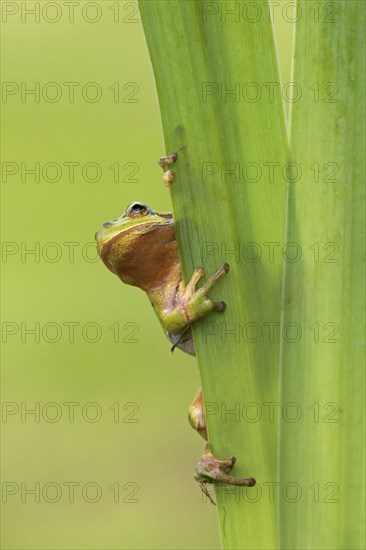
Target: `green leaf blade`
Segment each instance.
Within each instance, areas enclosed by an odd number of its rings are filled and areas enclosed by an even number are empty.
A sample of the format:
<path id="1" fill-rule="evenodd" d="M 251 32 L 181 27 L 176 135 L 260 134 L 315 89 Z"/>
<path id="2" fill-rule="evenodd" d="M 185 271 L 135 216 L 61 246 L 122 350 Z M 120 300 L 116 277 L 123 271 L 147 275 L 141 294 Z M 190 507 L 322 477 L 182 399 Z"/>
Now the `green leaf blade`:
<path id="1" fill-rule="evenodd" d="M 283 104 L 279 86 L 274 87 L 273 97 L 265 96 L 265 82 L 280 82 L 271 24 L 268 16 L 254 24 L 229 18 L 224 23 L 219 10 L 215 17 L 205 17 L 204 10 L 208 2 L 150 2 L 140 1 L 141 14 L 157 85 L 167 153 L 186 145 L 175 167 L 176 179 L 172 186 L 173 205 L 184 272 L 187 281 L 196 266 L 202 265 L 209 277 L 225 260 L 231 264 L 231 271 L 212 293 L 213 299 L 222 299 L 229 305 L 224 314 L 215 313 L 195 324 L 194 335 L 206 402 L 214 412 L 206 416 L 214 454 L 220 457 L 235 455 L 238 461 L 233 473 L 239 476 L 251 475 L 257 478 L 258 487 L 229 494 L 231 487 L 218 491 L 218 504 L 224 548 L 274 548 L 276 544 L 276 509 L 264 495 L 266 483 L 274 481 L 276 476 L 276 427 L 264 419 L 254 422 L 247 419 L 257 410 L 265 417 L 265 403 L 278 402 L 278 342 L 268 341 L 268 323 L 280 323 L 282 263 L 268 261 L 268 243 L 280 243 L 283 239 L 286 183 L 281 172 L 288 159 L 287 142 Z M 281 167 L 270 179 L 268 162 Z M 259 90 L 263 95 L 253 102 L 247 98 Z M 257 182 L 252 174 L 259 167 L 260 173 Z M 209 3 L 220 10 L 221 2 Z M 260 331 L 257 341 L 254 331 Z"/>
<path id="2" fill-rule="evenodd" d="M 301 336 L 296 342 L 284 339 L 281 354 L 281 411 L 293 402 L 291 413 L 296 419 L 296 405 L 301 416 L 296 422 L 282 415 L 280 430 L 280 488 L 288 487 L 291 493 L 280 498 L 280 548 L 362 548 L 364 544 L 364 514 L 363 501 L 365 458 L 359 447 L 364 435 L 365 384 L 363 283 L 364 279 L 364 189 L 365 183 L 364 154 L 364 3 L 351 1 L 337 3 L 337 20 L 331 23 L 324 21 L 316 22 L 306 3 L 301 2 L 302 17 L 297 24 L 296 34 L 294 79 L 303 91 L 312 91 L 292 106 L 291 145 L 291 158 L 302 170 L 302 179 L 290 185 L 287 215 L 287 241 L 298 243 L 303 257 L 296 262 L 285 262 L 282 332 L 292 324 L 301 328 Z M 326 3 L 322 2 L 320 8 L 326 10 Z"/>

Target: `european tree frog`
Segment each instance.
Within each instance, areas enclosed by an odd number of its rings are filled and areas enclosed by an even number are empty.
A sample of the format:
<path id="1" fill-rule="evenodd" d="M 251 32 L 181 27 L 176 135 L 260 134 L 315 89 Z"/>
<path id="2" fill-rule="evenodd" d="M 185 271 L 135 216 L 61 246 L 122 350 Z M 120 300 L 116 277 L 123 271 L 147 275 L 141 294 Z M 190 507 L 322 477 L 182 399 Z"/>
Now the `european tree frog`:
<path id="1" fill-rule="evenodd" d="M 229 265 L 225 264 L 197 290 L 196 285 L 205 273 L 201 266 L 195 269 L 188 284 L 184 283 L 177 245 L 174 220 L 172 214 L 155 212 L 148 206 L 139 202 L 132 202 L 121 216 L 105 223 L 95 235 L 99 254 L 105 265 L 125 283 L 141 288 L 147 295 L 167 335 L 173 344 L 173 348 L 177 347 L 189 354 L 196 355 L 190 327 L 193 322 L 215 310 L 221 312 L 225 310 L 225 302 L 213 302 L 208 296 L 209 291 L 229 270 Z M 240 478 L 229 475 L 236 458 L 218 459 L 213 456 L 208 443 L 205 452 L 196 468 L 195 479 L 205 488 L 204 483 L 219 481 L 236 485 L 252 486 L 256 481 L 252 478 Z M 207 440 L 207 433 L 204 412 L 202 390 L 199 389 L 189 409 L 189 419 L 192 426 Z M 160 159 L 159 164 L 164 170 L 163 180 L 167 185 L 174 180 L 174 172 L 168 167 L 177 160 L 177 152 Z"/>

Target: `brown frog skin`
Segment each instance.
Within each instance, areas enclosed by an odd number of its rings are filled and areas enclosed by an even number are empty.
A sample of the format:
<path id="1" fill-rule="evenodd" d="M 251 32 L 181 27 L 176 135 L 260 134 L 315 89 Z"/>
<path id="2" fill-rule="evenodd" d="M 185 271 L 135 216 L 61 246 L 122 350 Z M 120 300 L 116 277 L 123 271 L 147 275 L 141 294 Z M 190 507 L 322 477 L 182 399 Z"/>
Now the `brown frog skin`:
<path id="1" fill-rule="evenodd" d="M 224 302 L 213 302 L 206 295 L 210 288 L 229 270 L 226 263 L 199 291 L 194 290 L 196 283 L 203 275 L 203 268 L 196 269 L 189 284 L 184 286 L 175 233 L 175 225 L 171 213 L 155 213 L 145 204 L 134 202 L 129 205 L 122 216 L 104 224 L 96 236 L 98 252 L 105 265 L 125 283 L 138 287 L 145 291 L 162 325 L 173 344 L 191 355 L 195 354 L 193 341 L 189 328 L 192 322 L 213 310 L 222 311 L 226 308 Z"/>
<path id="2" fill-rule="evenodd" d="M 212 288 L 230 269 L 226 263 L 196 291 L 196 285 L 205 273 L 201 266 L 195 269 L 188 284 L 184 283 L 177 245 L 174 220 L 171 213 L 157 213 L 143 203 L 135 202 L 128 205 L 124 213 L 119 217 L 103 224 L 95 236 L 99 255 L 107 268 L 119 277 L 124 283 L 141 288 L 147 295 L 167 335 L 173 344 L 173 348 L 177 347 L 189 354 L 195 355 L 194 345 L 190 328 L 193 322 L 215 310 L 223 313 L 226 306 L 224 302 L 213 302 L 207 295 Z M 195 477 L 212 502 L 206 488 L 205 483 L 220 481 L 236 485 L 253 486 L 255 482 L 254 478 L 239 478 L 229 475 L 236 458 L 217 459 L 211 454 L 209 443 L 201 460 L 197 465 Z M 207 440 L 207 435 L 202 392 L 201 388 L 197 393 L 189 409 L 189 419 L 192 426 Z M 164 157 L 158 162 L 164 171 L 164 183 L 171 183 L 174 179 L 174 172 L 167 167 L 177 160 L 177 152 L 168 157 Z"/>

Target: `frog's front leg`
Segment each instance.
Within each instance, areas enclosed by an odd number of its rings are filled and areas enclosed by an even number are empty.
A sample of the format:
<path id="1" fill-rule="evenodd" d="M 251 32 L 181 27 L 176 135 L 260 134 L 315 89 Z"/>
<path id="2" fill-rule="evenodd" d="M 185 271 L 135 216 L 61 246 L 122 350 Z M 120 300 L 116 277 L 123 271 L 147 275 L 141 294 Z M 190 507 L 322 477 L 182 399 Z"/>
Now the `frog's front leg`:
<path id="1" fill-rule="evenodd" d="M 183 332 L 195 321 L 212 311 L 216 311 L 223 312 L 226 307 L 225 303 L 221 301 L 215 302 L 207 297 L 208 293 L 216 283 L 219 280 L 229 271 L 229 265 L 225 263 L 221 267 L 214 275 L 210 277 L 202 287 L 196 290 L 195 286 L 204 273 L 203 268 L 196 268 L 189 282 L 185 288 L 182 284 L 178 293 L 176 307 L 162 311 L 162 322 L 165 329 L 172 334 L 179 334 Z"/>

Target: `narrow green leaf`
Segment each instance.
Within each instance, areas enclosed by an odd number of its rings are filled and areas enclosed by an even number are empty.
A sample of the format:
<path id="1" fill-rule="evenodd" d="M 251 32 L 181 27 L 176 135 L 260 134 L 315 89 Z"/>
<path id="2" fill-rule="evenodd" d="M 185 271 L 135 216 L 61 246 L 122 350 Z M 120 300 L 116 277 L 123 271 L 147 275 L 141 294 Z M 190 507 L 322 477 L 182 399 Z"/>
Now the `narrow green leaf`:
<path id="1" fill-rule="evenodd" d="M 223 299 L 228 306 L 224 314 L 214 313 L 195 325 L 194 335 L 206 402 L 209 407 L 208 426 L 214 454 L 219 457 L 235 455 L 238 460 L 232 474 L 240 476 L 251 475 L 257 479 L 257 487 L 246 489 L 224 486 L 217 495 L 224 548 L 273 548 L 276 544 L 276 510 L 268 495 L 268 484 L 276 480 L 276 426 L 269 419 L 270 404 L 278 402 L 278 341 L 272 342 L 271 323 L 280 323 L 281 261 L 273 261 L 273 247 L 283 242 L 286 182 L 282 173 L 287 161 L 287 142 L 279 76 L 272 29 L 266 2 L 260 6 L 268 14 L 253 23 L 253 13 L 249 12 L 249 18 L 224 16 L 223 2 L 140 0 L 140 7 L 144 28 L 157 86 L 167 154 L 184 146 L 175 167 L 176 179 L 172 186 L 174 213 L 185 277 L 189 279 L 195 266 L 204 266 L 207 276 L 215 272 L 224 261 L 230 262 L 231 271 L 211 294 L 216 299 Z M 254 9 L 252 3 L 240 3 L 240 9 Z"/>
<path id="2" fill-rule="evenodd" d="M 310 11 L 308 2 L 299 2 L 302 15 L 297 24 L 295 53 L 294 80 L 303 92 L 302 100 L 293 104 L 291 130 L 291 160 L 296 163 L 290 188 L 287 215 L 287 242 L 296 243 L 291 250 L 292 261 L 285 262 L 282 333 L 286 333 L 281 354 L 281 410 L 285 411 L 280 428 L 280 548 L 364 548 L 364 513 L 365 463 L 362 442 L 365 436 L 364 293 L 364 236 L 365 144 L 364 135 L 365 113 L 365 69 L 364 56 L 365 2 L 348 0 L 336 2 L 316 2 Z M 296 182 L 300 168 L 303 176 Z"/>

